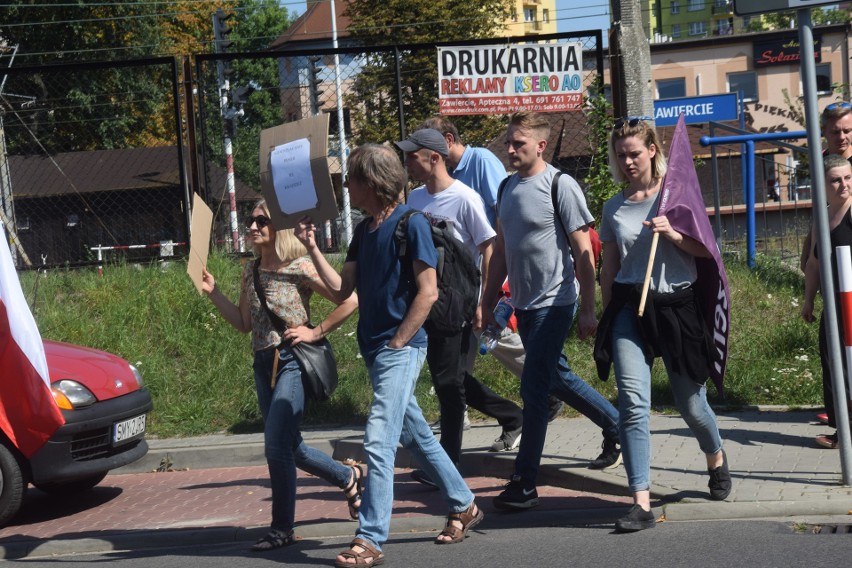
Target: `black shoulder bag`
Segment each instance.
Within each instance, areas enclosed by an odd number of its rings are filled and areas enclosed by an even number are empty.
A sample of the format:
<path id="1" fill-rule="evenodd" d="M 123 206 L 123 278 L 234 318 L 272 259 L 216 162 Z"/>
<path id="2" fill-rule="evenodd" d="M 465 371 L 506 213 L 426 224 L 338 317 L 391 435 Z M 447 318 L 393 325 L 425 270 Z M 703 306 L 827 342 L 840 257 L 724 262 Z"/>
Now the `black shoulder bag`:
<path id="1" fill-rule="evenodd" d="M 329 399 L 336 388 L 339 380 L 336 362 L 331 344 L 325 336 L 315 343 L 300 342 L 294 345 L 287 345 L 292 351 L 301 369 L 303 386 L 306 394 L 310 399 L 321 402 Z M 287 325 L 269 308 L 260 283 L 258 261 L 253 265 L 253 275 L 254 287 L 261 305 L 266 312 L 273 326 L 282 337 Z M 272 380 L 274 384 L 277 367 L 279 349 L 277 348 Z"/>

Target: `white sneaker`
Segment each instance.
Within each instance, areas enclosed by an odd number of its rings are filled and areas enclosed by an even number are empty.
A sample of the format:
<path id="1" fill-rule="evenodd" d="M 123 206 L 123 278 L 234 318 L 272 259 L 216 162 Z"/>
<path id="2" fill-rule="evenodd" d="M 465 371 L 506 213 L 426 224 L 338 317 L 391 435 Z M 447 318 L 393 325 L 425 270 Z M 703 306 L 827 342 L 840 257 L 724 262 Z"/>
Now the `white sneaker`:
<path id="1" fill-rule="evenodd" d="M 495 452 L 511 451 L 518 447 L 521 439 L 522 429 L 520 429 L 510 431 L 504 430 L 498 438 L 494 442 L 491 447 L 490 451 Z"/>
<path id="2" fill-rule="evenodd" d="M 440 434 L 441 430 L 441 417 L 439 416 L 436 421 L 435 421 L 429 425 L 434 435 L 435 434 Z M 468 431 L 471 427 L 471 423 L 466 409 L 463 418 L 463 431 Z"/>

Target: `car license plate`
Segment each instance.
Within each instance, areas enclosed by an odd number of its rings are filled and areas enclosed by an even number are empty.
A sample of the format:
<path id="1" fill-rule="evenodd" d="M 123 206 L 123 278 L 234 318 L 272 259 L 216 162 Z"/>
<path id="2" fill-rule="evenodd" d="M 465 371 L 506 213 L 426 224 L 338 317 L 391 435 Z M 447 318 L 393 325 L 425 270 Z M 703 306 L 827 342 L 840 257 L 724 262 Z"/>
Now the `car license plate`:
<path id="1" fill-rule="evenodd" d="M 113 433 L 113 444 L 116 445 L 128 442 L 141 437 L 144 435 L 146 426 L 146 416 L 145 414 L 119 422 L 114 424 Z"/>

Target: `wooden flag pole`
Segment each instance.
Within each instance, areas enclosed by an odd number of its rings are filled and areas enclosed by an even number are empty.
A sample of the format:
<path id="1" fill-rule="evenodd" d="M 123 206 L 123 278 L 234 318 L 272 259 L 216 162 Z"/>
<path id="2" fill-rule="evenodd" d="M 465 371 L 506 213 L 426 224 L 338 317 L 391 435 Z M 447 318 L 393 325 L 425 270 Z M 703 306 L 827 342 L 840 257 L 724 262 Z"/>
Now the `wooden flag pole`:
<path id="1" fill-rule="evenodd" d="M 650 285 L 652 270 L 654 264 L 655 256 L 659 238 L 659 233 L 654 233 L 652 239 L 650 254 L 645 276 L 638 312 L 638 317 L 642 317 L 644 312 L 645 306 Z"/>

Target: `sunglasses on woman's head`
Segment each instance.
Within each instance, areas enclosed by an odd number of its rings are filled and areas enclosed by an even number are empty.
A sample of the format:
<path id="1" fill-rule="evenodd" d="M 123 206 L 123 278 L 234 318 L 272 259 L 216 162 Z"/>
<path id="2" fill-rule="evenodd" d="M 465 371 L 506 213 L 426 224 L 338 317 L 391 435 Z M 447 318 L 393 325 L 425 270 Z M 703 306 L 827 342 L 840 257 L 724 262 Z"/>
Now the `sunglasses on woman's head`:
<path id="1" fill-rule="evenodd" d="M 617 131 L 622 129 L 626 125 L 631 128 L 636 127 L 641 121 L 648 120 L 652 120 L 652 117 L 642 116 L 640 117 L 627 117 L 619 119 L 614 123 L 613 127 L 613 131 Z"/>
<path id="2" fill-rule="evenodd" d="M 258 230 L 262 230 L 265 227 L 270 224 L 270 219 L 263 215 L 259 215 L 255 217 L 250 217 L 246 222 L 246 228 L 251 229 L 252 225 L 256 224 Z"/>
<path id="3" fill-rule="evenodd" d="M 837 103 L 832 103 L 826 106 L 824 110 L 827 111 L 831 111 L 838 108 L 843 108 L 848 109 L 852 108 L 852 104 L 848 102 L 835 102 Z"/>

